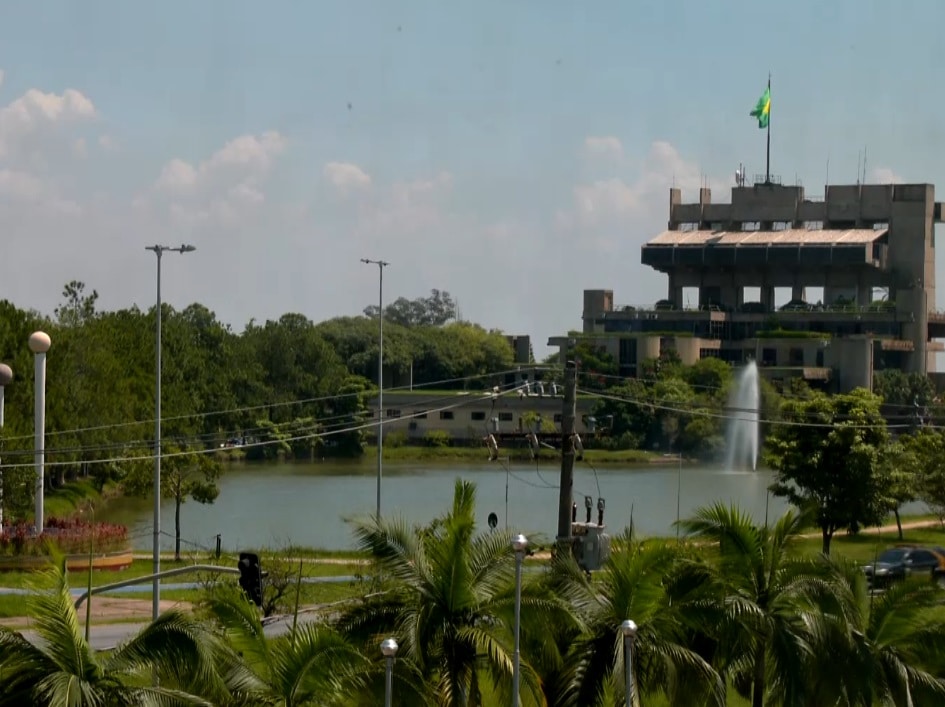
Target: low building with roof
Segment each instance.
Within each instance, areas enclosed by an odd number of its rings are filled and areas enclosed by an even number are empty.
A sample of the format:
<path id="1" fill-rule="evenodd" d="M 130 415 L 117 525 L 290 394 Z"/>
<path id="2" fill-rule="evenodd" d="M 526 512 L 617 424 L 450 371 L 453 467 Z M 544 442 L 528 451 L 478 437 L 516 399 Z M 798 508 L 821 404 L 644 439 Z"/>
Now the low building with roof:
<path id="1" fill-rule="evenodd" d="M 942 221 L 943 208 L 930 184 L 829 185 L 821 199 L 807 198 L 803 187 L 766 182 L 732 187 L 731 203 L 713 203 L 710 189 L 700 189 L 698 203 L 683 203 L 679 189 L 671 189 L 668 228 L 642 246 L 642 263 L 668 275 L 665 296 L 645 305 L 615 305 L 612 290 L 584 290 L 583 331 L 569 337 L 555 337 L 548 343 L 566 348 L 575 335 L 589 339 L 612 353 L 624 375 L 638 375 L 643 361 L 674 351 L 685 364 L 712 355 L 737 365 L 754 358 L 767 378 L 782 379 L 799 376 L 834 390 L 871 387 L 873 370 L 888 368 L 926 374 L 935 372 L 935 355 L 944 349 L 938 339 L 945 338 L 945 314 L 935 311 L 934 227 Z"/>

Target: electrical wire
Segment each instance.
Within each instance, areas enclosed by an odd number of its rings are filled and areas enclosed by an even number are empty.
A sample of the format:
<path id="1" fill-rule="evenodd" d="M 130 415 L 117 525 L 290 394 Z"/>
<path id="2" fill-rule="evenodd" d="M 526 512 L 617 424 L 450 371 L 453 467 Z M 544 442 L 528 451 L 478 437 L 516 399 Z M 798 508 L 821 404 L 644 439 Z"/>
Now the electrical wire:
<path id="1" fill-rule="evenodd" d="M 317 397 L 277 402 L 212 411 L 197 412 L 161 418 L 162 424 L 175 421 L 226 415 L 298 405 L 303 405 L 353 397 L 364 394 L 365 390 L 349 393 L 326 395 Z M 513 369 L 453 378 L 385 389 L 384 393 L 399 392 L 421 388 L 432 388 L 518 373 L 524 370 L 540 370 L 530 366 L 521 366 Z M 116 429 L 141 425 L 153 425 L 156 419 L 147 419 L 122 422 L 62 430 L 51 430 L 46 433 L 47 437 L 52 436 Z M 6 436 L 6 441 L 32 439 L 33 435 Z"/>
<path id="2" fill-rule="evenodd" d="M 664 405 L 650 401 L 641 401 L 607 394 L 595 391 L 579 390 L 579 393 L 600 399 L 648 407 L 657 410 L 730 421 L 756 422 L 770 425 L 827 428 L 835 428 L 839 422 L 853 429 L 882 429 L 911 428 L 912 424 L 857 424 L 849 425 L 847 416 L 836 416 L 832 422 L 810 422 L 799 420 L 778 420 L 763 418 L 752 418 L 728 415 L 717 413 L 701 408 L 682 408 L 670 405 Z M 741 410 L 741 412 L 756 412 L 753 410 Z"/>
<path id="3" fill-rule="evenodd" d="M 201 433 L 193 436 L 169 435 L 164 438 L 165 442 L 179 446 L 236 437 L 251 437 L 258 433 L 268 431 L 268 426 L 256 427 L 210 433 Z M 137 439 L 114 442 L 100 445 L 87 445 L 71 447 L 47 447 L 43 452 L 48 455 L 63 454 L 78 454 L 109 451 L 137 446 L 146 446 L 152 444 L 152 439 Z M 335 425 L 349 424 L 352 417 L 358 416 L 358 412 L 347 412 L 322 417 L 308 418 L 305 425 L 301 429 L 318 429 L 329 432 Z M 463 395 L 463 391 L 453 391 L 425 399 L 419 398 L 413 405 L 425 406 L 430 405 L 435 406 L 446 400 L 454 400 L 458 395 Z M 31 456 L 36 453 L 32 450 L 8 450 L 4 455 L 8 457 Z M 493 391 L 481 391 L 482 395 L 476 396 L 477 392 L 468 394 L 471 399 L 493 396 L 493 408 L 495 403 Z M 326 427 L 326 423 L 334 423 Z M 75 462 L 80 464 L 82 459 Z"/>
<path id="4" fill-rule="evenodd" d="M 385 422 L 381 420 L 377 422 L 364 423 L 325 432 L 315 432 L 274 440 L 248 442 L 242 445 L 239 449 L 255 448 L 301 441 L 317 438 L 328 437 L 383 426 Z M 138 462 L 152 460 L 159 456 L 164 459 L 217 453 L 218 449 L 212 448 L 156 454 L 152 453 L 133 457 L 126 456 L 84 460 L 82 464 L 126 463 L 132 461 Z M 476 397 L 464 396 L 460 402 L 402 416 L 399 420 L 418 418 L 428 414 L 458 409 L 477 401 Z M 44 464 L 46 468 L 75 465 L 76 461 L 49 461 Z M 3 470 L 34 467 L 32 463 L 3 464 Z M 516 392 L 522 386 L 518 385 L 496 394 L 501 396 Z"/>
<path id="5" fill-rule="evenodd" d="M 667 379 L 644 377 L 631 377 L 612 374 L 605 374 L 579 369 L 577 375 L 620 382 L 637 381 L 650 386 L 666 381 Z M 690 389 L 724 393 L 728 390 L 723 386 L 690 383 L 686 381 Z M 883 402 L 883 407 L 907 410 L 911 411 L 915 408 L 914 404 L 900 403 L 889 403 Z M 804 400 L 803 395 L 787 391 L 779 392 L 779 398 L 791 400 Z"/>

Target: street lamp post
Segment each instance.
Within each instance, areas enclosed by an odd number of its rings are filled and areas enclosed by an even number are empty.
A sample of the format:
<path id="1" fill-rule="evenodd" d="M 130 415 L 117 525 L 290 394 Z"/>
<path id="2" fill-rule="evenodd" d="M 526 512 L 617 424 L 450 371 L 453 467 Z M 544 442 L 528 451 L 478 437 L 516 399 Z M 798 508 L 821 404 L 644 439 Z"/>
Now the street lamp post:
<path id="1" fill-rule="evenodd" d="M 1 433 L 4 425 L 4 389 L 13 379 L 13 373 L 11 368 L 6 364 L 0 363 L 0 431 Z M 3 530 L 3 479 L 2 464 L 0 464 L 0 534 Z M 0 444 L 2 444 L 2 437 L 0 437 Z"/>
<path id="2" fill-rule="evenodd" d="M 633 645 L 637 634 L 638 628 L 634 621 L 628 619 L 622 622 L 620 628 L 624 638 L 624 658 L 625 680 L 625 707 L 632 707 L 633 703 L 633 693 L 634 687 L 633 683 L 632 660 Z"/>
<path id="3" fill-rule="evenodd" d="M 514 615 L 514 641 L 513 668 L 512 707 L 520 707 L 520 625 L 521 603 L 522 573 L 522 566 L 528 545 L 528 538 L 522 534 L 517 534 L 512 541 L 512 547 L 515 554 L 515 592 Z"/>
<path id="4" fill-rule="evenodd" d="M 161 339 L 162 319 L 161 278 L 161 261 L 164 252 L 177 252 L 182 254 L 195 251 L 195 246 L 183 244 L 175 247 L 158 245 L 145 247 L 155 253 L 157 266 L 156 285 L 156 336 L 155 352 L 156 360 L 155 383 L 155 426 L 153 492 L 154 496 L 153 523 L 153 571 L 156 576 L 160 571 L 160 526 L 161 490 L 161 385 L 162 365 L 161 361 L 162 347 Z M 153 579 L 152 602 L 152 620 L 157 620 L 159 613 L 160 591 L 160 579 L 156 577 Z"/>
<path id="5" fill-rule="evenodd" d="M 398 645 L 395 639 L 391 637 L 384 640 L 381 644 L 380 648 L 386 662 L 385 675 L 385 707 L 392 707 L 392 683 L 393 665 L 394 659 L 398 650 Z"/>
<path id="6" fill-rule="evenodd" d="M 379 272 L 379 294 L 378 307 L 379 329 L 378 381 L 378 407 L 377 448 L 377 467 L 376 518 L 380 522 L 381 514 L 381 496 L 383 461 L 383 360 L 383 275 L 384 269 L 390 263 L 380 260 L 362 258 L 361 263 L 377 265 Z"/>
<path id="7" fill-rule="evenodd" d="M 37 536 L 42 534 L 44 527 L 44 503 L 45 437 L 45 398 L 46 376 L 46 355 L 51 345 L 51 338 L 40 330 L 30 335 L 28 343 L 30 349 L 34 355 L 34 431 L 35 497 L 35 532 Z"/>

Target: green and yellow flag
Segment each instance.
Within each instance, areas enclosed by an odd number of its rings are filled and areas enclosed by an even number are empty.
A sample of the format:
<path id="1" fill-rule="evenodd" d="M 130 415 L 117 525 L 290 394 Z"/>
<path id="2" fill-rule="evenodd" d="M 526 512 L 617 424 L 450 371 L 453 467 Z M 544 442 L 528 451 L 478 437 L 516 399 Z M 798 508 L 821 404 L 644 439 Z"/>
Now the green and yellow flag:
<path id="1" fill-rule="evenodd" d="M 759 99 L 753 111 L 749 115 L 758 119 L 758 125 L 759 129 L 763 129 L 767 128 L 769 124 L 771 100 L 770 91 L 770 84 Z"/>

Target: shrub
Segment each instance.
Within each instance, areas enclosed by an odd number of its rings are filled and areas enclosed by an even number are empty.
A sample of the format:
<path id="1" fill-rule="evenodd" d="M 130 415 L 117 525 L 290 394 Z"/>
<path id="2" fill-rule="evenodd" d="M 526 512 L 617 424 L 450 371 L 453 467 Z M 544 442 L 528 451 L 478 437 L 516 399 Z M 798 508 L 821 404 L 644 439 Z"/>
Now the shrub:
<path id="1" fill-rule="evenodd" d="M 384 445 L 390 448 L 402 447 L 406 445 L 407 441 L 407 433 L 398 430 L 387 433 L 384 437 Z"/>
<path id="2" fill-rule="evenodd" d="M 449 432 L 442 430 L 431 430 L 425 433 L 423 440 L 425 446 L 437 448 L 450 447 L 452 440 L 452 438 Z"/>
<path id="3" fill-rule="evenodd" d="M 38 537 L 33 534 L 31 525 L 23 522 L 5 528 L 0 535 L 0 556 L 41 555 L 49 555 L 51 546 L 64 554 L 87 554 L 90 550 L 96 554 L 126 550 L 128 546 L 128 531 L 126 526 L 102 522 L 91 523 L 81 519 L 68 519 L 48 518 L 44 532 Z"/>

